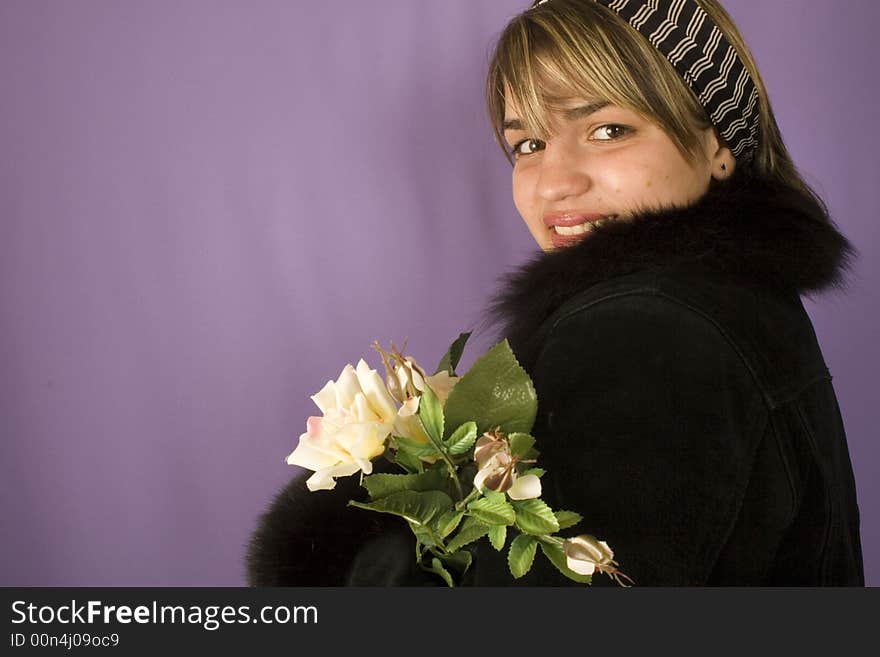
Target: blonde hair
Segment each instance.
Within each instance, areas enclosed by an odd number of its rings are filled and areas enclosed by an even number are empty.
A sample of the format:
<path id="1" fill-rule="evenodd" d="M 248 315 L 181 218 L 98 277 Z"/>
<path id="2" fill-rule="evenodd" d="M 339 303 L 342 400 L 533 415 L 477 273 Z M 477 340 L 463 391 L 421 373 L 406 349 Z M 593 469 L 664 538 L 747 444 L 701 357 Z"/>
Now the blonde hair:
<path id="1" fill-rule="evenodd" d="M 507 98 L 514 104 L 525 127 L 534 137 L 544 139 L 550 136 L 549 113 L 561 107 L 566 100 L 581 98 L 604 101 L 633 110 L 656 124 L 666 132 L 685 157 L 693 161 L 698 155 L 699 131 L 713 125 L 696 96 L 669 62 L 648 40 L 614 12 L 593 0 L 551 0 L 512 19 L 499 38 L 491 60 L 487 80 L 487 103 L 495 138 L 512 161 L 502 134 Z M 717 0 L 696 0 L 734 48 L 751 77 L 758 92 L 760 122 L 757 137 L 757 148 L 748 161 L 737 162 L 737 167 L 759 177 L 780 183 L 805 194 L 817 203 L 825 215 L 825 206 L 800 176 L 784 144 L 769 101 L 765 86 L 752 55 L 733 21 Z"/>

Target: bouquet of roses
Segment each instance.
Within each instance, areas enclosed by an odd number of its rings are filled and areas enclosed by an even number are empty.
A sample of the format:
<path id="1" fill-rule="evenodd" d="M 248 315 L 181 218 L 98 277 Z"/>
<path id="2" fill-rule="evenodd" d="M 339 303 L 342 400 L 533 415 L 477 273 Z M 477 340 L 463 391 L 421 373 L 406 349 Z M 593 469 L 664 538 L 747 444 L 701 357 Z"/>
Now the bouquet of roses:
<path id="1" fill-rule="evenodd" d="M 506 340 L 492 347 L 460 377 L 455 371 L 470 333 L 463 333 L 455 340 L 430 377 L 413 359 L 392 346 L 387 351 L 374 342 L 386 372 L 385 380 L 361 358 L 356 368 L 347 364 L 336 381 L 329 381 L 312 399 L 324 415 L 308 418 L 307 429 L 286 462 L 315 471 L 306 483 L 311 492 L 335 488 L 335 478 L 361 473 L 361 482 L 369 494 L 368 503 L 349 501 L 350 506 L 400 517 L 410 525 L 416 541 L 416 557 L 421 567 L 438 575 L 451 587 L 466 572 L 473 558 L 466 546 L 485 537 L 497 551 L 506 548 L 511 575 L 519 579 L 531 569 L 538 547 L 559 571 L 576 582 L 590 583 L 593 572 L 603 572 L 622 585 L 629 578 L 618 570 L 610 546 L 588 534 L 564 539 L 556 534 L 581 522 L 581 516 L 573 511 L 552 509 L 541 499 L 543 470 L 536 466 L 538 454 L 531 432 L 537 409 L 537 397 L 530 377 L 518 363 Z M 372 474 L 372 460 L 381 457 L 401 468 L 401 474 Z"/>

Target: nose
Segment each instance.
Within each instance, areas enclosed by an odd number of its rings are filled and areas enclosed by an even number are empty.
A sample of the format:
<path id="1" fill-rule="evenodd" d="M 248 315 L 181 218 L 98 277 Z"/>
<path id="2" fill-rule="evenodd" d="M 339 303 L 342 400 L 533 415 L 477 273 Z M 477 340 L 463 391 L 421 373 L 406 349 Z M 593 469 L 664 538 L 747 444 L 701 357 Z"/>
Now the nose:
<path id="1" fill-rule="evenodd" d="M 546 145 L 540 161 L 540 170 L 537 182 L 537 193 L 544 201 L 555 202 L 582 195 L 590 189 L 592 183 L 588 165 L 583 156 L 576 154 L 571 146 L 561 141 L 550 140 Z"/>

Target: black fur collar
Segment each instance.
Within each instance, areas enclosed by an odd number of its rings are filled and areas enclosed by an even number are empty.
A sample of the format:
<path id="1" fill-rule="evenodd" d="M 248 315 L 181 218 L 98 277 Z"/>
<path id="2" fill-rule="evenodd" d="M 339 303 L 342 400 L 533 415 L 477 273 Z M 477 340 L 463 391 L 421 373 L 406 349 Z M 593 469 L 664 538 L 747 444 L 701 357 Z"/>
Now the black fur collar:
<path id="1" fill-rule="evenodd" d="M 730 181 L 713 185 L 703 199 L 688 207 L 638 214 L 632 221 L 608 224 L 575 246 L 539 255 L 519 269 L 503 277 L 503 285 L 489 309 L 486 324 L 502 325 L 501 335 L 509 338 L 514 347 L 532 336 L 538 327 L 568 298 L 594 284 L 627 273 L 693 262 L 720 274 L 767 289 L 809 294 L 844 285 L 844 276 L 854 256 L 854 249 L 828 218 L 824 208 L 802 193 L 761 181 L 736 178 Z"/>

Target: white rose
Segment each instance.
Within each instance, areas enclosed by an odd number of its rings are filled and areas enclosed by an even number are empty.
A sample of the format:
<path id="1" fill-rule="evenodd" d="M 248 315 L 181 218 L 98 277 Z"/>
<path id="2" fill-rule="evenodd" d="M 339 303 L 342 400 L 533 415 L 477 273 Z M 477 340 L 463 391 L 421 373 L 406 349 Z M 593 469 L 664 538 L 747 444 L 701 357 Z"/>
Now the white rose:
<path id="1" fill-rule="evenodd" d="M 613 559 L 614 553 L 606 542 L 598 540 L 590 535 L 581 535 L 564 541 L 563 548 L 566 555 L 568 568 L 581 575 L 592 575 L 596 569 L 604 572 L 613 571 L 616 563 Z"/>
<path id="2" fill-rule="evenodd" d="M 356 369 L 348 363 L 336 381 L 330 381 L 311 398 L 323 413 L 323 417 L 310 417 L 307 422 L 307 431 L 300 436 L 298 446 L 287 458 L 287 464 L 300 466 L 316 472 L 306 482 L 309 490 L 333 489 L 336 485 L 335 477 L 352 475 L 360 470 L 369 475 L 372 471 L 371 459 L 383 453 L 386 440 L 392 431 L 398 414 L 393 400 L 377 372 L 361 358 Z"/>

